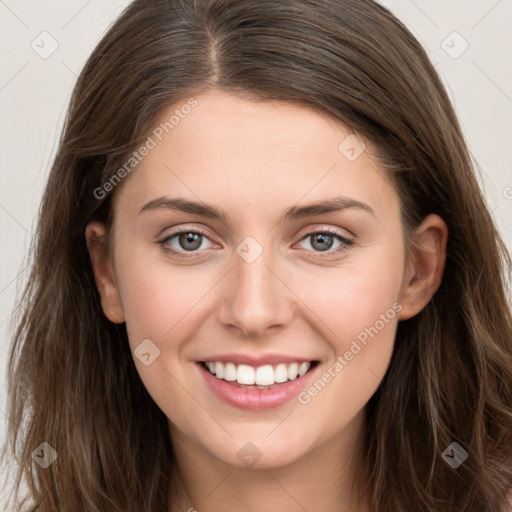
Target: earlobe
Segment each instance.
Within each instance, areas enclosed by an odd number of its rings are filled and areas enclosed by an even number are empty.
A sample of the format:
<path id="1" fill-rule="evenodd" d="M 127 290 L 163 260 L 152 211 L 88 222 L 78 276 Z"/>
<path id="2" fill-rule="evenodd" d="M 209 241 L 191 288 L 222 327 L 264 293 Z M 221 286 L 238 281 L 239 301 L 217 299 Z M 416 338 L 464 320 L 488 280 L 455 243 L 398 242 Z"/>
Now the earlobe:
<path id="1" fill-rule="evenodd" d="M 444 270 L 446 258 L 446 250 L 448 235 L 448 229 L 443 219 L 437 215 L 433 214 L 426 217 L 415 233 L 412 242 L 411 255 L 405 273 L 400 297 L 403 307 L 398 318 L 404 320 L 412 317 L 419 313 L 426 306 L 440 286 Z"/>
<path id="2" fill-rule="evenodd" d="M 114 323 L 123 323 L 125 320 L 119 291 L 108 247 L 106 229 L 103 223 L 97 222 L 91 222 L 86 227 L 85 234 L 87 246 L 89 253 L 96 286 L 100 295 L 102 308 L 105 315 L 108 319 Z"/>

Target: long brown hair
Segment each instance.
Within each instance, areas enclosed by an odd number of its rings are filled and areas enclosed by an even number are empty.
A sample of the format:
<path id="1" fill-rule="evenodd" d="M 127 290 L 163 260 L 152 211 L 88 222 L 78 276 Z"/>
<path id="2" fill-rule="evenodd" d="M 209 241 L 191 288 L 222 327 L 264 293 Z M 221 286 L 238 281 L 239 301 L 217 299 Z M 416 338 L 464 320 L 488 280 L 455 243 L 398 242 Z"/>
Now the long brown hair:
<path id="1" fill-rule="evenodd" d="M 210 87 L 259 98 L 297 101 L 328 113 L 371 142 L 383 166 L 389 170 L 401 199 L 404 233 L 410 233 L 429 212 L 442 216 L 449 228 L 446 268 L 439 290 L 420 314 L 399 324 L 393 357 L 382 384 L 367 406 L 368 426 L 364 461 L 371 475 L 367 485 L 375 512 L 501 511 L 512 482 L 512 321 L 506 293 L 510 283 L 510 257 L 493 223 L 475 177 L 476 165 L 468 151 L 456 116 L 441 81 L 420 43 L 389 11 L 370 0 L 135 0 L 105 35 L 88 60 L 76 84 L 57 153 L 43 197 L 28 284 L 18 303 L 9 369 L 9 440 L 3 455 L 14 457 L 16 507 L 29 502 L 32 511 L 167 511 L 170 467 L 174 461 L 167 420 L 145 389 L 135 368 L 124 327 L 109 322 L 101 311 L 83 231 L 92 219 L 108 222 L 111 217 L 111 192 L 99 199 L 94 191 L 106 183 L 147 136 L 156 115 L 165 107 Z M 33 461 L 31 453 L 45 441 L 58 452 L 57 462 L 44 469 Z M 468 459 L 455 470 L 442 458 L 442 452 L 454 441 L 467 451 Z"/>

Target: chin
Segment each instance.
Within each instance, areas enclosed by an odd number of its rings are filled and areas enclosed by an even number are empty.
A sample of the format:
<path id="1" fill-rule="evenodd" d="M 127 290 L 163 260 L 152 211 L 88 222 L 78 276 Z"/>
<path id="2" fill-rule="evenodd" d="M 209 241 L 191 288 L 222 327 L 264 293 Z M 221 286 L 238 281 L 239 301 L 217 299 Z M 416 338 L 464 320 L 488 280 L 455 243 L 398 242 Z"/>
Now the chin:
<path id="1" fill-rule="evenodd" d="M 212 455 L 226 464 L 241 469 L 272 469 L 284 467 L 298 461 L 308 453 L 311 445 L 304 442 L 304 437 L 294 428 L 294 436 L 289 435 L 288 431 L 284 429 L 280 432 L 272 432 L 273 429 L 282 427 L 275 425 L 269 429 L 267 424 L 263 429 L 257 426 L 250 428 L 245 427 L 241 429 L 242 433 L 226 442 L 225 436 L 218 445 L 212 446 L 210 440 L 210 446 L 204 446 Z"/>

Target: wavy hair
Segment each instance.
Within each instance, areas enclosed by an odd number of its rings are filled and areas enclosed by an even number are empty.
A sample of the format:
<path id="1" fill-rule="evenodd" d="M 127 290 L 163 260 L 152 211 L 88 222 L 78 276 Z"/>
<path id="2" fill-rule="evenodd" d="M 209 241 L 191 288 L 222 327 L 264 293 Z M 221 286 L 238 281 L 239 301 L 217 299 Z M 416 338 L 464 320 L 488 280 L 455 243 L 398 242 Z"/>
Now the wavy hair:
<path id="1" fill-rule="evenodd" d="M 141 143 L 161 109 L 210 87 L 263 100 L 290 100 L 326 112 L 372 143 L 382 167 L 388 170 L 401 200 L 403 232 L 410 233 L 430 212 L 442 216 L 449 228 L 446 266 L 440 288 L 419 315 L 399 323 L 392 360 L 381 385 L 366 406 L 368 424 L 363 461 L 370 474 L 368 487 L 374 512 L 497 512 L 503 510 L 512 482 L 512 324 L 509 298 L 511 261 L 488 210 L 478 183 L 478 167 L 466 145 L 456 114 L 441 81 L 422 46 L 398 19 L 373 0 L 134 0 L 111 27 L 90 56 L 75 85 L 58 148 L 45 189 L 32 248 L 31 275 L 17 305 L 8 372 L 8 439 L 2 457 L 12 459 L 16 485 L 11 496 L 18 509 L 43 512 L 149 512 L 167 510 L 173 454 L 166 416 L 151 399 L 136 371 L 124 326 L 111 324 L 102 313 L 84 236 L 85 225 L 92 220 L 111 221 L 113 191 L 100 198 L 93 192 L 107 182 Z M 58 460 L 45 470 L 33 462 L 31 454 L 44 440 L 58 452 Z M 442 459 L 442 451 L 456 441 L 470 454 L 456 471 Z"/>

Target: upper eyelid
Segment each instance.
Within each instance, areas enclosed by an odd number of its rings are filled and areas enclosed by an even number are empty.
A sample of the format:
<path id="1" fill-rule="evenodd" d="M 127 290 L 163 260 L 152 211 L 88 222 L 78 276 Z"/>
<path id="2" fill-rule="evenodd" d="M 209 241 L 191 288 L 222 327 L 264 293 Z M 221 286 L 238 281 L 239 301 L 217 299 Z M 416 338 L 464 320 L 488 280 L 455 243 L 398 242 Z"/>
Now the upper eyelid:
<path id="1" fill-rule="evenodd" d="M 351 232 L 346 229 L 341 228 L 323 227 L 316 227 L 306 231 L 302 233 L 300 240 L 304 239 L 303 238 L 316 233 L 322 233 L 326 232 L 332 235 L 336 235 L 342 238 L 347 239 L 351 239 L 356 237 Z M 341 229 L 349 234 L 349 236 L 345 236 L 344 234 L 340 232 L 340 228 Z"/>
<path id="2" fill-rule="evenodd" d="M 346 239 L 350 238 L 337 231 L 342 228 L 345 232 L 349 233 L 349 236 L 355 238 L 355 236 L 350 231 L 345 228 L 319 227 L 315 227 L 310 229 L 309 229 L 301 234 L 299 240 L 302 240 L 303 238 L 316 233 L 328 232 L 333 235 L 337 235 Z M 173 237 L 179 234 L 183 233 L 187 233 L 191 232 L 198 233 L 208 238 L 212 241 L 206 230 L 202 228 L 194 227 L 186 227 L 184 228 L 180 226 L 170 233 L 165 235 L 162 239 L 165 240 Z"/>

